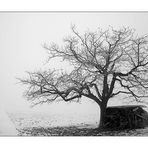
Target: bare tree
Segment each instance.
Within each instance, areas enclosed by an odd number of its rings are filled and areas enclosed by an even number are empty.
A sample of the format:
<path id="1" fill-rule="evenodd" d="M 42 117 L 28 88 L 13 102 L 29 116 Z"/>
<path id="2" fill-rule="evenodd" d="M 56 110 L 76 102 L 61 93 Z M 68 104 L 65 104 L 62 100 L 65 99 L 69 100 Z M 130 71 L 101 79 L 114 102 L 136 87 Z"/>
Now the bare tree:
<path id="1" fill-rule="evenodd" d="M 61 73 L 59 74 L 55 71 L 48 70 L 50 71 L 29 72 L 29 77 L 26 79 L 20 79 L 21 83 L 28 85 L 28 88 L 26 94 L 28 100 L 35 101 L 35 104 L 49 103 L 56 100 L 62 100 L 67 101 L 78 100 L 84 96 L 94 101 L 99 105 L 100 109 L 100 122 L 99 127 L 103 129 L 106 112 L 107 102 L 108 104 L 109 99 L 120 94 L 124 94 L 126 96 L 131 97 L 140 102 L 141 101 L 148 96 L 147 92 L 148 86 L 148 52 L 146 36 L 138 37 L 134 36 L 134 32 L 132 29 L 124 27 L 117 30 L 113 29 L 112 27 L 105 31 L 103 31 L 100 29 L 95 32 L 87 31 L 84 35 L 80 35 L 75 28 L 75 26 L 72 26 L 72 31 L 74 35 L 71 37 L 67 37 L 64 41 L 64 46 L 60 47 L 56 44 L 44 45 L 44 47 L 48 52 L 49 62 L 51 58 L 56 58 L 58 57 L 68 61 L 73 65 L 74 69 L 69 73 Z"/>

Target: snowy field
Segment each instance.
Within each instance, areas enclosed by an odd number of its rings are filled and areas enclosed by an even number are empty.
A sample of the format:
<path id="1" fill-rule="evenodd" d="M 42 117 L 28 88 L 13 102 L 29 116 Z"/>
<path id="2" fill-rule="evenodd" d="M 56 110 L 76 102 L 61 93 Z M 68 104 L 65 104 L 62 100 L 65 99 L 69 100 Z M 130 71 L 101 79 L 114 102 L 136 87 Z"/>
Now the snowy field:
<path id="1" fill-rule="evenodd" d="M 96 128 L 98 124 L 98 118 L 96 118 L 96 115 L 82 115 L 76 114 L 72 116 L 68 115 L 64 116 L 65 115 L 57 115 L 51 114 L 53 115 L 44 114 L 46 115 L 40 114 L 32 114 L 18 113 L 14 114 L 10 113 L 9 116 L 11 120 L 14 124 L 17 130 L 19 131 L 19 135 L 24 136 L 39 136 L 58 135 L 64 135 L 63 130 L 67 129 L 72 130 L 73 130 L 74 133 L 77 130 L 74 128 L 77 128 L 81 130 L 84 128 L 89 129 L 89 128 L 92 129 Z"/>
<path id="2" fill-rule="evenodd" d="M 80 105 L 74 106 L 70 105 L 59 108 L 61 106 L 56 106 L 58 107 L 53 106 L 53 108 L 50 106 L 49 110 L 42 110 L 46 108 L 44 108 L 40 107 L 36 109 L 32 109 L 27 112 L 26 111 L 22 112 L 16 111 L 18 112 L 9 112 L 7 113 L 1 110 L 0 113 L 0 136 L 6 136 L 10 135 L 10 136 L 14 135 L 23 136 L 103 136 L 148 136 L 148 128 L 142 129 L 131 130 L 117 131 L 113 131 L 99 132 L 96 129 L 99 123 L 99 112 L 98 108 L 97 108 L 94 103 L 94 107 L 92 104 L 85 109 Z M 4 129 L 6 131 L 3 133 Z M 148 111 L 147 109 L 146 107 L 146 111 Z"/>
<path id="3" fill-rule="evenodd" d="M 115 131 L 98 132 L 96 129 L 98 122 L 96 119 L 96 115 L 90 115 L 86 116 L 78 115 L 69 116 L 50 115 L 36 114 L 32 114 L 18 113 L 14 114 L 10 113 L 9 116 L 14 124 L 18 132 L 19 137 L 20 136 L 148 136 L 148 128 L 142 129 L 131 130 Z"/>

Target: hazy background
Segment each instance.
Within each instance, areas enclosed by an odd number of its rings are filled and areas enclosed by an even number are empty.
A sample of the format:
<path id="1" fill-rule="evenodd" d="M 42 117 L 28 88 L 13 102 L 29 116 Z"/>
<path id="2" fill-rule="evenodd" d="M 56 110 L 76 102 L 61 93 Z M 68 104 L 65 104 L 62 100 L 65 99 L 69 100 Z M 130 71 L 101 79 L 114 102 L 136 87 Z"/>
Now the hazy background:
<path id="1" fill-rule="evenodd" d="M 42 44 L 47 43 L 55 42 L 62 45 L 62 38 L 72 34 L 70 28 L 71 24 L 75 24 L 77 26 L 77 30 L 82 33 L 88 29 L 94 31 L 99 27 L 103 29 L 107 29 L 110 25 L 116 28 L 124 26 L 130 27 L 135 29 L 138 35 L 143 35 L 148 34 L 148 13 L 93 13 L 50 13 L 13 13 L 5 13 L 1 12 L 0 15 L 0 80 L 0 103 L 6 111 L 11 112 L 25 112 L 32 111 L 58 113 L 66 113 L 68 114 L 73 113 L 88 114 L 86 113 L 92 114 L 98 112 L 98 106 L 94 103 L 85 99 L 82 100 L 81 104 L 60 102 L 59 104 L 54 103 L 50 105 L 45 105 L 36 107 L 30 110 L 30 103 L 26 101 L 23 96 L 23 92 L 25 89 L 25 87 L 19 84 L 16 78 L 19 77 L 25 77 L 26 74 L 25 71 L 33 71 L 44 67 L 47 59 L 46 51 L 42 48 Z M 60 68 L 68 67 L 67 63 L 61 64 L 63 63 L 53 62 L 50 65 L 51 68 Z M 123 103 L 118 99 L 114 103 L 110 102 L 111 105 Z"/>

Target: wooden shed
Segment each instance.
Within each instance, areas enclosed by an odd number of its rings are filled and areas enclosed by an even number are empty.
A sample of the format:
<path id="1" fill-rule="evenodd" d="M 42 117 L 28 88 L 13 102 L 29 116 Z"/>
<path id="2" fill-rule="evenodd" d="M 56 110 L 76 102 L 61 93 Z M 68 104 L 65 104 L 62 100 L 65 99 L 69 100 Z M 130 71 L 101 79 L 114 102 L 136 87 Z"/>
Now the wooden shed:
<path id="1" fill-rule="evenodd" d="M 113 106 L 107 107 L 106 111 L 105 128 L 108 129 L 120 130 L 123 129 L 130 129 L 143 128 L 147 126 L 148 126 L 148 113 L 144 110 L 145 106 L 139 105 L 128 105 L 124 106 Z"/>

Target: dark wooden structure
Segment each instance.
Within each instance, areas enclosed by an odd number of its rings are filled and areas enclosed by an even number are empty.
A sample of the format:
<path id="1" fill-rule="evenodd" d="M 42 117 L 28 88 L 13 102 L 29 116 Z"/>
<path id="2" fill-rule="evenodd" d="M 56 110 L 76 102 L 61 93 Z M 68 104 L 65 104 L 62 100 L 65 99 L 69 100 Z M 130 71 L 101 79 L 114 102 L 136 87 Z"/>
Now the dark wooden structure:
<path id="1" fill-rule="evenodd" d="M 143 128 L 147 126 L 148 126 L 148 114 L 144 109 L 145 106 L 139 105 L 128 105 L 126 106 L 115 106 L 107 107 L 106 111 L 105 128 L 106 129 L 115 130 L 130 129 Z"/>

